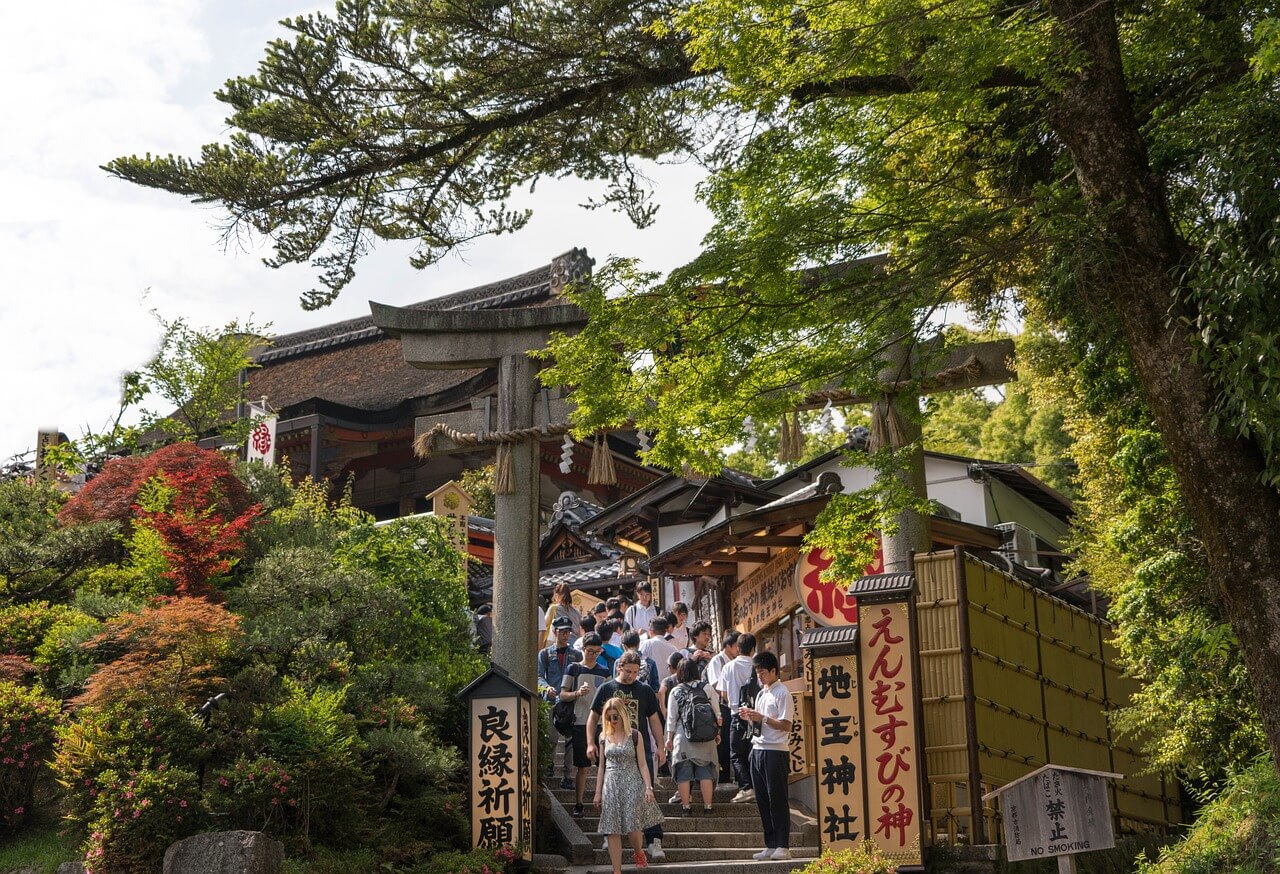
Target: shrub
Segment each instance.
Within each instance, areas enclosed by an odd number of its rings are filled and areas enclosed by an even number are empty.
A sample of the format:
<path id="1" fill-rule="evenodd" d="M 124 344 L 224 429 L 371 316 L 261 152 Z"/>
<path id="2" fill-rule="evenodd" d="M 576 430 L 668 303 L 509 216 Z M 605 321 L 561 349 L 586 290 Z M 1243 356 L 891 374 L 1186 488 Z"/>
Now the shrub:
<path id="1" fill-rule="evenodd" d="M 446 852 L 435 855 L 429 860 L 410 869 L 410 874 L 502 874 L 514 866 L 514 853 L 505 847 L 496 851 L 479 848 L 468 852 L 458 851 Z"/>
<path id="2" fill-rule="evenodd" d="M 211 742 L 203 726 L 185 709 L 175 704 L 134 697 L 117 701 L 102 709 L 83 709 L 60 727 L 53 765 L 56 777 L 65 790 L 63 804 L 68 818 L 86 825 L 93 818 L 95 805 L 107 779 L 106 774 L 126 774 L 136 770 L 164 771 L 176 767 L 194 770 L 210 755 Z"/>
<path id="3" fill-rule="evenodd" d="M 1231 778 L 1220 795 L 1203 809 L 1193 828 L 1182 841 L 1161 851 L 1159 861 L 1150 863 L 1140 857 L 1136 871 L 1140 874 L 1215 874 L 1228 871 L 1244 874 L 1262 874 L 1280 869 L 1280 780 L 1269 757 Z"/>
<path id="4" fill-rule="evenodd" d="M 871 841 L 863 841 L 856 849 L 834 852 L 828 851 L 805 867 L 799 874 L 893 874 L 897 869 L 896 864 L 885 858 Z"/>
<path id="5" fill-rule="evenodd" d="M 85 874 L 153 874 L 169 845 L 179 839 L 201 830 L 206 819 L 199 797 L 198 782 L 194 773 L 185 769 L 161 767 L 135 770 L 123 774 L 109 770 L 100 775 L 101 788 L 96 798 L 88 826 L 89 837 L 83 847 Z"/>
<path id="6" fill-rule="evenodd" d="M 76 693 L 98 665 L 91 654 L 85 651 L 84 644 L 101 633 L 103 626 L 102 621 L 73 609 L 52 627 L 36 649 L 33 661 L 45 674 L 45 685 L 52 691 L 64 698 Z"/>
<path id="7" fill-rule="evenodd" d="M 287 699 L 267 713 L 263 721 L 262 736 L 267 752 L 273 760 L 284 765 L 298 786 L 299 812 L 297 831 L 305 844 L 313 832 L 322 833 L 329 839 L 337 839 L 360 823 L 366 779 L 357 761 L 361 746 L 353 719 L 341 709 L 346 690 L 317 690 L 309 694 L 299 685 L 286 679 Z"/>
<path id="8" fill-rule="evenodd" d="M 239 618 L 222 607 L 199 598 L 174 598 L 163 602 L 159 606 L 117 616 L 106 623 L 105 629 L 87 644 L 106 656 L 107 662 L 87 680 L 84 693 L 75 700 L 77 705 L 101 705 L 118 698 L 141 692 L 172 702 L 198 703 L 226 683 L 219 673 L 221 663 L 230 653 L 232 640 L 237 636 Z"/>
<path id="9" fill-rule="evenodd" d="M 70 614 L 70 608 L 60 605 L 52 605 L 43 601 L 36 601 L 25 605 L 0 608 L 0 654 L 20 655 L 29 658 L 33 656 L 37 647 L 52 627 Z"/>
<path id="10" fill-rule="evenodd" d="M 57 702 L 37 691 L 25 689 L 13 683 L 0 681 L 0 836 L 15 832 L 32 813 L 35 787 L 53 749 L 60 708 Z"/>
<path id="11" fill-rule="evenodd" d="M 228 814 L 233 827 L 284 835 L 297 833 L 301 818 L 301 787 L 284 766 L 267 757 L 252 759 L 241 757 L 233 766 L 217 772 L 212 804 L 217 811 Z"/>

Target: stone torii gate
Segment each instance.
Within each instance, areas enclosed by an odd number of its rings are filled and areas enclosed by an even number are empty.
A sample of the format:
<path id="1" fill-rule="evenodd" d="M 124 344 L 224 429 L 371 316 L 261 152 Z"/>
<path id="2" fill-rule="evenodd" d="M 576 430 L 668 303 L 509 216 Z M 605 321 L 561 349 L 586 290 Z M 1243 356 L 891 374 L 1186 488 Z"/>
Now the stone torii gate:
<path id="1" fill-rule="evenodd" d="M 500 471 L 495 474 L 495 516 L 493 606 L 495 631 L 491 659 L 526 688 L 536 688 L 538 551 L 540 486 L 539 437 L 565 432 L 567 428 L 549 430 L 545 426 L 565 416 L 565 401 L 556 399 L 554 421 L 548 401 L 543 427 L 535 427 L 536 364 L 526 353 L 545 348 L 552 332 L 574 333 L 586 325 L 586 313 L 574 304 L 473 311 L 407 309 L 371 303 L 373 322 L 388 335 L 401 338 L 405 361 L 420 369 L 450 370 L 497 367 L 496 433 L 505 437 L 497 443 Z M 417 419 L 415 429 L 418 438 L 439 432 L 459 438 L 435 447 L 436 452 L 473 448 L 483 442 L 492 425 L 486 409 Z"/>

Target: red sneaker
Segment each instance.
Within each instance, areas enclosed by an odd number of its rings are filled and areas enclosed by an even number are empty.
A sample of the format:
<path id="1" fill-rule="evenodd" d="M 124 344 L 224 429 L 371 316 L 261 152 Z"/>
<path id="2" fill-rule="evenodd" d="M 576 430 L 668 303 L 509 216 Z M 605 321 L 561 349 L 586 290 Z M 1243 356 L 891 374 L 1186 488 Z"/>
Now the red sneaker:
<path id="1" fill-rule="evenodd" d="M 648 868 L 648 863 L 645 852 L 642 850 L 635 850 L 633 856 L 634 863 L 637 868 Z"/>

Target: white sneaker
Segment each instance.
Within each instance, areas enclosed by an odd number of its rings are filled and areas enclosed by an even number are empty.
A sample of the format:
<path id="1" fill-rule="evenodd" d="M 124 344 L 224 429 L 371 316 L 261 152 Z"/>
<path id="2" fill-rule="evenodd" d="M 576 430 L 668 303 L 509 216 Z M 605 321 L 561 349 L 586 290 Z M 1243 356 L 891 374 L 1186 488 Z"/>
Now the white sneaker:
<path id="1" fill-rule="evenodd" d="M 661 840 L 656 838 L 650 842 L 648 853 L 651 861 L 658 862 L 665 860 L 665 853 L 663 849 Z"/>
<path id="2" fill-rule="evenodd" d="M 669 803 L 674 804 L 679 804 L 682 800 L 680 794 L 676 791 L 669 799 Z"/>
<path id="3" fill-rule="evenodd" d="M 753 860 L 761 861 L 772 860 L 774 851 L 772 848 L 767 848 L 761 852 L 757 853 L 752 856 Z"/>
<path id="4" fill-rule="evenodd" d="M 774 850 L 768 858 L 772 860 L 788 860 L 792 859 L 789 849 L 780 847 Z"/>
<path id="5" fill-rule="evenodd" d="M 741 803 L 753 801 L 755 800 L 755 794 L 753 789 L 748 787 L 740 790 L 731 800 L 732 803 Z"/>

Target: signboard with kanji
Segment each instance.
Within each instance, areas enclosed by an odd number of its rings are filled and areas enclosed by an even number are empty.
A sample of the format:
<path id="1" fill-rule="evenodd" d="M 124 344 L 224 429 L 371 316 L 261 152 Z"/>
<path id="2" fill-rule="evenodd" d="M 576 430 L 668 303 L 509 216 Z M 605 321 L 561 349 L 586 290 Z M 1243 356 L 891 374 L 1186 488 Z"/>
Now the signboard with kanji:
<path id="1" fill-rule="evenodd" d="M 1107 779 L 1120 779 L 1122 775 L 1051 765 L 1047 765 L 991 793 L 987 797 L 1000 796 L 1007 857 L 1010 862 L 1059 856 L 1112 848 L 1115 842 Z"/>
<path id="2" fill-rule="evenodd" d="M 796 549 L 787 549 L 747 577 L 731 592 L 730 601 L 731 625 L 739 631 L 755 631 L 794 609 L 798 604 L 792 580 L 797 554 Z"/>
<path id="3" fill-rule="evenodd" d="M 521 859 L 531 860 L 533 847 L 534 783 L 534 719 L 533 694 L 512 680 L 499 668 L 494 667 L 459 694 L 468 701 L 470 724 L 469 755 L 472 847 L 511 847 Z"/>
<path id="4" fill-rule="evenodd" d="M 863 599 L 859 602 L 860 678 L 864 723 L 863 732 L 866 768 L 868 836 L 886 857 L 900 865 L 922 865 L 923 803 L 917 735 L 920 726 L 916 700 L 914 657 L 914 632 L 908 602 L 868 603 Z"/>
<path id="5" fill-rule="evenodd" d="M 803 677 L 793 680 L 785 681 L 783 685 L 791 694 L 793 706 L 793 717 L 788 739 L 789 749 L 788 782 L 794 782 L 811 774 L 813 770 L 813 744 L 810 707 L 811 699 L 806 692 L 806 682 Z"/>
<path id="6" fill-rule="evenodd" d="M 859 690 L 856 654 L 850 653 L 845 655 L 815 656 L 813 660 L 814 706 L 817 730 L 815 734 L 815 757 L 819 826 L 824 850 L 854 849 L 867 837 L 863 785 L 865 774 L 862 746 L 863 742 L 859 712 Z"/>
<path id="7" fill-rule="evenodd" d="M 815 549 L 801 552 L 795 566 L 794 585 L 796 596 L 808 616 L 817 624 L 823 626 L 851 625 L 857 623 L 857 606 L 856 599 L 846 594 L 847 583 L 836 580 L 822 580 L 822 573 L 833 563 L 833 559 L 825 550 Z M 879 574 L 883 572 L 883 551 L 877 536 L 877 546 L 874 560 L 864 568 L 863 574 Z"/>

